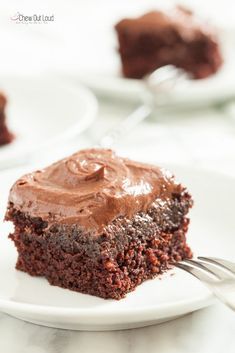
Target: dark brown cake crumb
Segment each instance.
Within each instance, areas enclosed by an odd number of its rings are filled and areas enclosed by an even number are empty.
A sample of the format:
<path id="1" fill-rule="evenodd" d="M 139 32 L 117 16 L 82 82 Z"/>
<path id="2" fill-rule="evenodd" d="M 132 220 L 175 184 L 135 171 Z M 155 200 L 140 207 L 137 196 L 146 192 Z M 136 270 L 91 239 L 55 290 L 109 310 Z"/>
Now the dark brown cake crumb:
<path id="1" fill-rule="evenodd" d="M 153 278 L 167 270 L 173 262 L 192 257 L 192 253 L 186 242 L 185 235 L 188 229 L 189 220 L 185 216 L 192 202 L 187 194 L 180 201 L 176 199 L 159 208 L 157 203 L 152 206 L 146 214 L 142 213 L 137 214 L 132 220 L 118 218 L 105 228 L 103 234 L 97 239 L 86 233 L 77 226 L 68 226 L 56 224 L 50 227 L 42 219 L 29 217 L 15 210 L 11 204 L 6 218 L 13 221 L 15 225 L 15 232 L 9 236 L 16 245 L 19 255 L 16 268 L 26 272 L 33 276 L 45 276 L 51 284 L 77 291 L 106 298 L 120 299 L 142 282 L 147 279 Z"/>

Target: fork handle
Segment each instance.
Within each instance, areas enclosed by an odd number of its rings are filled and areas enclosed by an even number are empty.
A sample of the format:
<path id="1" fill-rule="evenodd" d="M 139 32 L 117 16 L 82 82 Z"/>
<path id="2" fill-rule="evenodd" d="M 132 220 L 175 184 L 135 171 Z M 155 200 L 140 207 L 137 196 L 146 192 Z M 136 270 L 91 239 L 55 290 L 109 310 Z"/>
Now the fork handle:
<path id="1" fill-rule="evenodd" d="M 208 285 L 209 289 L 211 289 L 213 293 L 217 298 L 218 299 L 231 309 L 234 311 L 235 311 L 235 287 L 234 280 L 229 281 L 229 280 L 225 282 L 227 283 L 223 283 L 223 285 L 221 285 L 221 287 L 217 284 L 216 286 L 212 285 Z"/>
<path id="2" fill-rule="evenodd" d="M 98 147 L 106 148 L 110 148 L 111 147 L 123 136 L 129 132 L 137 125 L 144 120 L 149 117 L 152 112 L 152 108 L 151 105 L 143 104 L 142 104 L 132 113 L 126 118 L 116 127 L 110 131 L 105 135 L 102 137 L 98 144 Z"/>

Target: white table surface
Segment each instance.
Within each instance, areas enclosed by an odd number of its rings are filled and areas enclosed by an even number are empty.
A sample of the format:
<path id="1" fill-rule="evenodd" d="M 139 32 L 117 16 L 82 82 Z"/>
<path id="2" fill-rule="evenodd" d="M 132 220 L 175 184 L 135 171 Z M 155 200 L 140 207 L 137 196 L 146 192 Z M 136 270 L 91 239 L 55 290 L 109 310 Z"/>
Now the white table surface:
<path id="1" fill-rule="evenodd" d="M 0 353 L 57 353 L 124 352 L 197 353 L 234 353 L 235 314 L 220 304 L 216 304 L 208 308 L 164 324 L 134 330 L 110 332 L 75 332 L 52 329 L 34 325 L 0 314 Z M 1 74 L 31 74 L 35 72 L 50 71 L 54 68 L 64 70 L 69 66 L 71 70 L 76 70 L 80 52 L 75 49 L 77 41 L 82 40 L 81 32 L 76 38 L 76 24 L 82 23 L 84 14 L 89 15 L 91 22 L 96 16 L 95 1 L 90 0 L 85 2 L 77 1 L 60 2 L 52 1 L 41 1 L 32 5 L 32 1 L 11 1 L 0 4 Z M 154 154 L 160 164 L 174 163 L 195 164 L 201 167 L 235 175 L 235 110 L 222 108 L 208 108 L 207 110 L 165 113 L 155 112 L 153 118 L 135 129 L 118 143 L 116 147 L 119 153 L 140 159 Z M 83 147 L 89 146 L 96 142 L 103 133 L 132 111 L 133 107 L 120 102 L 102 100 L 100 107 L 99 118 L 89 132 L 54 151 L 52 156 L 38 156 L 45 164 Z M 55 13 L 56 23 L 50 27 L 25 28 L 13 27 L 8 18 L 18 11 L 46 11 Z M 196 1 L 197 5 L 205 5 L 205 9 L 223 23 L 231 24 L 234 17 L 234 11 L 230 11 L 235 1 Z M 110 17 L 112 7 L 122 12 L 125 1 L 115 2 L 102 0 L 102 4 L 109 4 Z M 92 52 L 92 46 L 83 40 L 83 47 Z M 68 57 L 65 51 L 74 48 L 74 57 Z M 91 26 L 90 35 L 94 33 L 95 28 Z M 101 16 L 100 27 L 103 31 Z M 130 1 L 129 8 L 133 6 Z"/>

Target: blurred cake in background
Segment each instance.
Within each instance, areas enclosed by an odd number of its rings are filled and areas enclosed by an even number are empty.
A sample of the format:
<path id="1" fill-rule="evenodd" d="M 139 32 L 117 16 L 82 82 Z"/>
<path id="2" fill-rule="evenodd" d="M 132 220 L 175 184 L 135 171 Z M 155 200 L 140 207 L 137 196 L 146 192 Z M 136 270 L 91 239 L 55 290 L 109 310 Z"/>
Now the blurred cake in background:
<path id="1" fill-rule="evenodd" d="M 6 98 L 3 93 L 0 92 L 0 146 L 3 145 L 10 143 L 13 139 L 14 137 L 12 133 L 9 130 L 6 125 L 5 107 L 7 102 Z"/>
<path id="2" fill-rule="evenodd" d="M 122 19 L 116 26 L 119 43 L 119 50 L 121 58 L 123 75 L 129 78 L 141 78 L 147 74 L 162 66 L 170 64 L 183 69 L 189 73 L 193 78 L 198 79 L 205 78 L 217 72 L 222 63 L 222 56 L 214 28 L 207 23 L 198 18 L 193 12 L 180 6 L 166 12 L 156 11 L 149 12 L 138 18 L 132 19 Z"/>

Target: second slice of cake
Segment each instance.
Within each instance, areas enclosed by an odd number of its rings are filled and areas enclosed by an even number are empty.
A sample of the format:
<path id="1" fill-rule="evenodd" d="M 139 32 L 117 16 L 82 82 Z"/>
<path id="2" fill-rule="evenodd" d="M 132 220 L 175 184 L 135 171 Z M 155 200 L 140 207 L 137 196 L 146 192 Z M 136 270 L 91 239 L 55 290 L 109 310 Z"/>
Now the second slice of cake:
<path id="1" fill-rule="evenodd" d="M 141 78 L 160 67 L 170 64 L 183 69 L 196 79 L 205 78 L 217 72 L 221 66 L 223 60 L 220 47 L 216 33 L 214 28 L 187 9 L 178 6 L 167 11 L 154 11 L 147 13 L 140 17 L 136 18 L 129 18 L 121 20 L 116 26 L 119 43 L 119 48 L 122 64 L 122 70 L 125 77 L 132 78 Z"/>
<path id="2" fill-rule="evenodd" d="M 158 167 L 118 157 L 113 151 L 101 149 L 88 149 L 79 152 L 44 169 L 25 175 L 14 184 L 10 192 L 6 220 L 14 222 L 14 231 L 10 236 L 19 252 L 16 268 L 35 276 L 45 276 L 51 284 L 100 297 L 118 299 L 122 298 L 145 280 L 152 278 L 168 269 L 170 264 L 192 256 L 185 237 L 189 222 L 187 215 L 189 209 L 192 205 L 192 199 L 185 187 L 178 183 L 170 173 Z"/>

